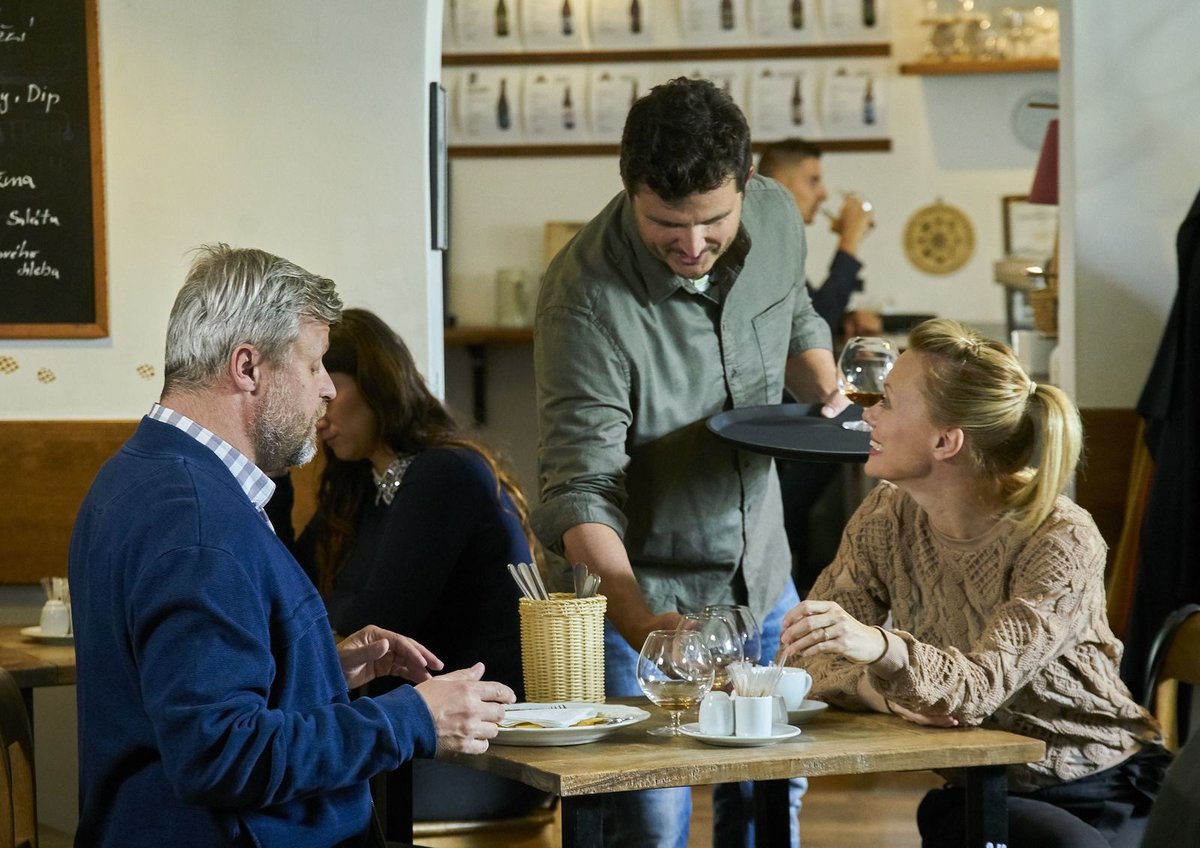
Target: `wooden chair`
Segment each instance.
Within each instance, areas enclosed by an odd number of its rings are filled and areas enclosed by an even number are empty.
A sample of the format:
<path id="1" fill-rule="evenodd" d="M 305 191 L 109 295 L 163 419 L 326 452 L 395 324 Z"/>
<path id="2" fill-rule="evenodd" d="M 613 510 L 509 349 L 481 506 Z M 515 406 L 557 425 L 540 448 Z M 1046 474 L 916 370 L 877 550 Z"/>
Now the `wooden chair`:
<path id="1" fill-rule="evenodd" d="M 411 842 L 426 848 L 559 848 L 557 799 L 551 796 L 528 812 L 510 818 L 419 821 L 412 822 Z M 397 821 L 413 821 L 412 793 L 413 765 L 409 760 L 394 772 L 377 775 L 371 782 L 376 816 L 386 837 L 385 846 L 407 845 L 410 837 L 398 827 L 389 827 L 389 818 Z"/>
<path id="2" fill-rule="evenodd" d="M 457 821 L 413 822 L 413 838 L 429 848 L 446 848 L 469 845 L 473 848 L 507 848 L 511 846 L 544 846 L 548 848 L 556 845 L 556 803 L 534 809 L 519 817 L 481 821 Z"/>
<path id="3" fill-rule="evenodd" d="M 38 848 L 38 832 L 32 735 L 22 693 L 9 672 L 0 668 L 0 781 L 4 782 L 0 789 L 0 848 Z"/>
<path id="4" fill-rule="evenodd" d="M 1172 751 L 1177 751 L 1181 745 L 1178 708 L 1178 685 L 1181 681 L 1191 687 L 1200 686 L 1200 604 L 1188 604 L 1178 609 L 1169 616 L 1156 636 L 1150 650 L 1145 687 L 1147 705 L 1155 714 L 1163 728 L 1165 746 Z"/>

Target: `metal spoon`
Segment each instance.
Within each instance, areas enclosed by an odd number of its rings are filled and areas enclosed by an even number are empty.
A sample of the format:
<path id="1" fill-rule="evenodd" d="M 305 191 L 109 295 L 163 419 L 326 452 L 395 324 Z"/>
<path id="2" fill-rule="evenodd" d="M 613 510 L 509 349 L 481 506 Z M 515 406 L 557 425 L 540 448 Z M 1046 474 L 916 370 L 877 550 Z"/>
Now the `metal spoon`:
<path id="1" fill-rule="evenodd" d="M 507 567 L 511 575 L 521 591 L 523 596 L 530 599 L 535 599 L 534 595 L 526 584 L 523 577 L 521 569 L 516 565 L 510 563 Z"/>
<path id="2" fill-rule="evenodd" d="M 587 566 L 582 563 L 576 563 L 572 565 L 575 594 L 577 598 L 581 598 L 586 597 L 585 593 L 589 575 Z"/>

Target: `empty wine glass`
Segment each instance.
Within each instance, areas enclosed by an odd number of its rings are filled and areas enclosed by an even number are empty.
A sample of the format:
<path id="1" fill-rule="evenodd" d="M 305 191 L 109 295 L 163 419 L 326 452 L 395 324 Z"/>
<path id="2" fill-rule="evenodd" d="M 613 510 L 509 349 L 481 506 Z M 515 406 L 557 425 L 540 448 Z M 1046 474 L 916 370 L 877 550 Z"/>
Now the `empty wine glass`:
<path id="1" fill-rule="evenodd" d="M 885 380 L 896 359 L 894 346 L 887 340 L 879 337 L 865 337 L 857 336 L 847 341 L 840 355 L 838 383 L 839 390 L 853 403 L 866 408 L 882 400 Z M 863 432 L 870 432 L 870 425 L 862 420 L 842 422 L 845 429 Z"/>
<path id="2" fill-rule="evenodd" d="M 730 605 L 707 605 L 704 610 L 704 615 L 720 615 L 728 620 L 734 626 L 742 641 L 743 658 L 750 663 L 758 663 L 762 655 L 762 642 L 761 629 L 756 618 L 750 608 L 744 605 Z"/>
<path id="3" fill-rule="evenodd" d="M 637 679 L 642 690 L 648 699 L 669 712 L 671 724 L 648 731 L 651 735 L 670 736 L 682 735 L 680 729 L 680 713 L 696 706 L 712 686 L 714 675 L 712 659 L 699 633 L 686 630 L 658 630 L 650 632 L 640 652 L 637 663 Z"/>
<path id="4" fill-rule="evenodd" d="M 687 614 L 681 617 L 679 629 L 699 633 L 713 660 L 714 671 L 713 690 L 725 690 L 729 684 L 729 674 L 727 668 L 730 664 L 743 659 L 743 639 L 730 620 L 718 614 Z"/>

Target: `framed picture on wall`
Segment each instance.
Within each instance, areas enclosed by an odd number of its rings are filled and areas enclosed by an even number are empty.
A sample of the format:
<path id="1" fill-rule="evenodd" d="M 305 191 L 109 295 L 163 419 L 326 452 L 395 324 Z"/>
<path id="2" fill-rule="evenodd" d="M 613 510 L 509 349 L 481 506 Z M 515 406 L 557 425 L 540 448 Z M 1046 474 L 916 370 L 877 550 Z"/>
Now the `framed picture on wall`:
<path id="1" fill-rule="evenodd" d="M 1035 258 L 1044 260 L 1053 254 L 1058 212 L 1058 206 L 1030 203 L 1026 195 L 1011 195 L 1002 197 L 1003 242 L 1005 255 Z"/>

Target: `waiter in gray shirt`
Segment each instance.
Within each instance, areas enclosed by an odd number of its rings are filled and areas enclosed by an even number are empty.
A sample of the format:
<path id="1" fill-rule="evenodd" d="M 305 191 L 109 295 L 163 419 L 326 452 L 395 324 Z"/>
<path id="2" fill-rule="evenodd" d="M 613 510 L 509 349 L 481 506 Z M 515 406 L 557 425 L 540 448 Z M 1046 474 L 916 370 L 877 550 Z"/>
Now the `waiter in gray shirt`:
<path id="1" fill-rule="evenodd" d="M 534 529 L 547 548 L 602 575 L 607 604 L 605 685 L 609 695 L 641 695 L 635 672 L 637 654 L 650 630 L 676 628 L 680 614 L 716 603 L 748 603 L 763 626 L 763 657 L 774 656 L 782 614 L 796 603 L 778 485 L 769 457 L 736 451 L 706 431 L 707 418 L 730 408 L 779 402 L 785 382 L 799 399 L 824 404 L 823 413 L 833 416 L 848 404 L 838 392 L 828 326 L 813 310 L 805 285 L 803 226 L 791 196 L 776 183 L 754 176 L 747 122 L 730 97 L 708 81 L 681 78 L 655 88 L 632 106 L 624 130 L 619 163 L 624 189 L 552 261 L 543 280 L 535 326 L 535 364 L 538 388 L 540 503 L 532 515 Z M 607 844 L 686 847 L 690 796 L 686 789 L 628 793 L 631 808 L 604 815 Z M 748 787 L 731 786 L 714 793 L 714 846 L 745 845 L 749 834 Z"/>

